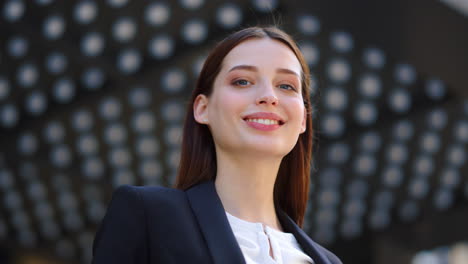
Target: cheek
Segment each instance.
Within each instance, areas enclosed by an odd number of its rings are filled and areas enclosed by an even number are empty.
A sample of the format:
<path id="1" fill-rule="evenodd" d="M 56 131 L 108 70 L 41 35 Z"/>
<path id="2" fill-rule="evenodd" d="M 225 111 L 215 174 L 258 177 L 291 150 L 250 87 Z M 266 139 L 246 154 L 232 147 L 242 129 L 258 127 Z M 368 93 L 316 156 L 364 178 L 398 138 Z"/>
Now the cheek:
<path id="1" fill-rule="evenodd" d="M 305 107 L 302 101 L 303 100 L 297 100 L 292 103 L 291 103 L 289 108 L 288 109 L 288 115 L 290 119 L 293 123 L 293 127 L 299 131 L 303 131 L 302 130 L 304 119 L 304 117 Z"/>
<path id="2" fill-rule="evenodd" d="M 304 116 L 305 107 L 303 103 L 302 99 L 292 99 L 292 100 L 288 102 L 290 107 L 288 107 L 289 114 L 296 120 L 301 122 Z"/>
<path id="3" fill-rule="evenodd" d="M 229 120 L 239 118 L 244 108 L 245 101 L 245 97 L 238 93 L 231 92 L 227 89 L 223 89 L 223 91 L 215 95 L 212 102 L 209 106 L 210 108 L 209 113 L 212 119 L 220 119 L 223 123 Z"/>

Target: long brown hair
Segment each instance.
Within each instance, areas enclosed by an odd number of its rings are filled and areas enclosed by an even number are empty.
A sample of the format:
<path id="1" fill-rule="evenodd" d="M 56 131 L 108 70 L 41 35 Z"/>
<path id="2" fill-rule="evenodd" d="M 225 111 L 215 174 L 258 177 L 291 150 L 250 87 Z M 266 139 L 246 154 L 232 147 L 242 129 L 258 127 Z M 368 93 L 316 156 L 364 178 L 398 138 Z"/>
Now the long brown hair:
<path id="1" fill-rule="evenodd" d="M 302 54 L 293 39 L 283 31 L 275 27 L 250 27 L 233 33 L 216 45 L 205 61 L 190 99 L 185 119 L 182 142 L 181 158 L 175 188 L 186 190 L 196 184 L 209 180 L 215 180 L 217 167 L 214 142 L 208 126 L 197 123 L 194 118 L 193 106 L 195 99 L 200 93 L 209 97 L 213 90 L 213 83 L 221 69 L 224 58 L 232 49 L 244 41 L 255 38 L 269 38 L 281 42 L 290 48 L 295 54 L 302 68 L 302 94 L 307 115 L 306 120 L 306 131 L 300 135 L 297 144 L 282 160 L 274 187 L 275 208 L 279 208 L 289 215 L 301 227 L 305 213 L 308 196 L 312 155 L 312 139 L 313 135 L 310 99 L 310 74 L 308 66 Z"/>

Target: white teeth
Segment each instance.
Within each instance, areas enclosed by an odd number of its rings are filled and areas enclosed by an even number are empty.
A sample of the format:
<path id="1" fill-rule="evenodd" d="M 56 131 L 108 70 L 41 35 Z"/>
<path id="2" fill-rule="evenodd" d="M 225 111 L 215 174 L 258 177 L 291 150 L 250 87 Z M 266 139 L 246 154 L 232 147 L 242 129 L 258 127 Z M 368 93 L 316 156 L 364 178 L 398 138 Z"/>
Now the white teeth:
<path id="1" fill-rule="evenodd" d="M 279 124 L 279 121 L 278 120 L 262 119 L 247 119 L 246 121 L 250 122 L 254 122 L 262 124 L 269 125 Z"/>

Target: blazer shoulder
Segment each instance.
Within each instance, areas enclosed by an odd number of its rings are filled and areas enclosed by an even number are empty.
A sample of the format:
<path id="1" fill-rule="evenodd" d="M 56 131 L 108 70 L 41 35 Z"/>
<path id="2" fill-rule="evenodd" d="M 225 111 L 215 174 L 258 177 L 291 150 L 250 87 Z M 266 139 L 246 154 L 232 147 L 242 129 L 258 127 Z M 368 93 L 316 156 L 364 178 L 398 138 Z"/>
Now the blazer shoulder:
<path id="1" fill-rule="evenodd" d="M 105 215 L 97 231 L 93 245 L 93 264 L 110 263 L 145 263 L 150 254 L 156 254 L 149 251 L 148 236 L 153 234 L 155 226 L 159 228 L 166 227 L 171 220 L 169 216 L 175 215 L 187 202 L 183 191 L 169 188 L 152 186 L 141 186 L 123 185 L 114 190 Z M 156 218 L 158 221 L 158 225 L 151 225 L 150 222 Z M 158 251 L 159 255 L 163 256 L 165 251 Z"/>
<path id="2" fill-rule="evenodd" d="M 137 193 L 140 198 L 145 202 L 149 200 L 152 201 L 157 201 L 166 202 L 177 201 L 181 199 L 185 199 L 185 192 L 181 190 L 167 187 L 157 186 L 141 186 L 123 185 L 117 188 L 116 192 L 120 192 L 124 191 Z"/>
<path id="3" fill-rule="evenodd" d="M 128 192 L 135 193 L 138 197 L 144 208 L 149 212 L 153 212 L 157 211 L 157 214 L 162 214 L 170 212 L 177 210 L 184 207 L 188 205 L 188 201 L 186 195 L 186 193 L 182 190 L 172 188 L 157 186 L 140 186 L 124 185 L 117 188 L 116 193 L 121 192 Z"/>
<path id="4" fill-rule="evenodd" d="M 93 245 L 93 264 L 110 263 L 140 263 L 145 260 L 148 253 L 146 242 L 146 232 L 147 228 L 145 218 L 145 212 L 141 205 L 141 200 L 138 193 L 133 187 L 127 186 L 121 186 L 116 189 L 113 194 L 105 215 L 97 231 Z"/>
<path id="5" fill-rule="evenodd" d="M 120 185 L 116 190 L 116 192 L 123 191 L 121 190 L 128 191 L 137 192 L 147 197 L 150 196 L 155 196 L 162 195 L 166 196 L 168 195 L 173 196 L 184 195 L 184 191 L 177 189 L 168 187 L 158 186 L 146 186 L 126 185 Z"/>

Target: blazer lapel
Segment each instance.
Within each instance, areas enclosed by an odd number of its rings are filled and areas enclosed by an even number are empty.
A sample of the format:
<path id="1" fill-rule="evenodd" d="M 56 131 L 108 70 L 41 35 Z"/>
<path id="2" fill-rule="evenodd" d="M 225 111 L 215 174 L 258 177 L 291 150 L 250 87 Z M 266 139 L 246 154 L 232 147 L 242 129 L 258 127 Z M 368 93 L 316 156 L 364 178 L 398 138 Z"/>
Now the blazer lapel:
<path id="1" fill-rule="evenodd" d="M 186 193 L 191 207 L 198 221 L 201 230 L 204 236 L 212 257 L 214 263 L 219 264 L 223 263 L 230 264 L 236 264 L 245 263 L 245 260 L 227 219 L 226 214 L 215 188 L 213 181 L 207 181 L 207 182 L 196 185 L 187 190 Z"/>
<path id="2" fill-rule="evenodd" d="M 278 210 L 277 213 L 279 219 L 285 232 L 288 232 L 293 234 L 305 253 L 310 256 L 313 260 L 315 264 L 331 264 L 331 263 L 324 253 L 315 242 L 311 240 L 309 236 L 285 213 L 281 210 Z"/>

